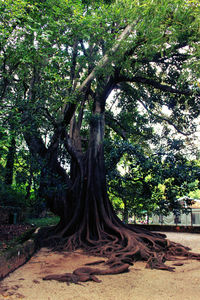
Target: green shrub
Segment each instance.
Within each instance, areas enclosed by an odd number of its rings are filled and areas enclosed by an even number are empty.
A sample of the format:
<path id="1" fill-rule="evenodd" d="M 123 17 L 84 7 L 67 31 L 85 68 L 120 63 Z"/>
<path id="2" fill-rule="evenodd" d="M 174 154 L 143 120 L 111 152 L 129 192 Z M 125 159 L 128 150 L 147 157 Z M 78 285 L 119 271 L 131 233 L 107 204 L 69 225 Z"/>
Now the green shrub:
<path id="1" fill-rule="evenodd" d="M 6 206 L 19 207 L 24 208 L 25 206 L 25 194 L 23 191 L 19 190 L 16 189 L 3 183 L 0 180 L 0 192 L 1 206 Z"/>
<path id="2" fill-rule="evenodd" d="M 54 225 L 58 224 L 58 223 L 60 219 L 58 216 L 51 216 L 53 217 L 39 218 L 34 218 L 28 219 L 27 218 L 26 223 L 33 225 L 37 227 L 40 227 Z"/>

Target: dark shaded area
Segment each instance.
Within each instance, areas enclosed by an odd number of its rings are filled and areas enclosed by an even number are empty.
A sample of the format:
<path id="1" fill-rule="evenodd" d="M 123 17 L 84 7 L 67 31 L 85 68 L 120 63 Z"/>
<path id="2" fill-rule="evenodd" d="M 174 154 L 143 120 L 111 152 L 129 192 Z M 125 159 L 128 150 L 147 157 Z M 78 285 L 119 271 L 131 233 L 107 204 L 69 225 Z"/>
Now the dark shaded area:
<path id="1" fill-rule="evenodd" d="M 6 250 L 10 246 L 11 246 L 12 241 L 13 243 L 16 241 L 20 243 L 21 243 L 28 239 L 32 233 L 35 229 L 30 225 L 24 225 L 20 224 L 16 225 L 12 224 L 11 225 L 7 224 L 3 225 L 0 225 L 0 251 Z"/>
<path id="2" fill-rule="evenodd" d="M 16 237 L 17 237 L 24 233 L 28 230 L 32 228 L 32 226 L 28 225 L 21 225 L 23 224 L 17 225 L 12 224 L 10 225 L 0 225 L 0 241 L 9 241 Z"/>
<path id="3" fill-rule="evenodd" d="M 135 227 L 139 228 L 143 228 L 151 231 L 172 232 L 181 232 L 196 233 L 200 233 L 200 226 L 178 226 L 160 225 L 144 225 L 134 224 Z"/>

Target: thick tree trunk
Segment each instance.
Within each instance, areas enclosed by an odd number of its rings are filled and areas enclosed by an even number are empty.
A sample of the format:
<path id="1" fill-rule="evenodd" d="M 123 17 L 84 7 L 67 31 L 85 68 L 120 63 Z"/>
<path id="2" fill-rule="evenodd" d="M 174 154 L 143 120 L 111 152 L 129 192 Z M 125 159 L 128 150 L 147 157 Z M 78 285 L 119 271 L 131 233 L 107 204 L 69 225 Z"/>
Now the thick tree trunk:
<path id="1" fill-rule="evenodd" d="M 110 227 L 114 213 L 107 195 L 106 184 L 106 178 L 104 162 L 103 144 L 104 126 L 104 118 L 103 114 L 96 114 L 91 122 L 90 143 L 87 151 L 81 158 L 78 163 L 74 161 L 72 167 L 71 176 L 72 174 L 73 183 L 70 190 L 71 200 L 70 202 L 75 204 L 74 207 L 70 205 L 70 211 L 73 211 L 70 215 L 71 219 L 61 216 L 61 222 L 64 226 L 62 232 L 62 236 L 67 242 L 68 248 L 75 244 L 75 248 L 84 245 L 86 246 L 94 242 L 94 244 L 98 241 L 102 239 L 102 231 L 106 235 L 106 231 L 110 232 L 114 231 Z"/>

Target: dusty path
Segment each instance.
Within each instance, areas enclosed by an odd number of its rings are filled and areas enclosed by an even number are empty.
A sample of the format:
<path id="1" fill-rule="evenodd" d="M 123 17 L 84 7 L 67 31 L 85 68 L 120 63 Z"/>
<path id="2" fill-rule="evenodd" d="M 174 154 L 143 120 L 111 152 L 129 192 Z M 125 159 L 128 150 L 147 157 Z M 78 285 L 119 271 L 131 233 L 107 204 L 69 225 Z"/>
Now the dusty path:
<path id="1" fill-rule="evenodd" d="M 171 272 L 145 269 L 145 264 L 141 262 L 135 263 L 130 272 L 125 274 L 102 276 L 98 276 L 102 283 L 87 282 L 82 285 L 78 285 L 72 284 L 68 286 L 66 283 L 61 283 L 53 281 L 43 281 L 42 277 L 53 273 L 58 274 L 72 271 L 79 266 L 92 261 L 99 260 L 99 258 L 89 257 L 77 252 L 68 254 L 64 253 L 52 253 L 44 248 L 34 255 L 29 262 L 14 272 L 8 277 L 1 282 L 0 300 L 8 299 L 43 300 L 166 300 L 170 299 L 175 300 L 200 300 L 200 262 L 194 261 L 185 261 L 183 266 L 176 267 L 175 272 Z M 168 238 L 175 241 L 190 247 L 196 252 L 200 252 L 200 234 L 176 233 L 167 233 Z M 174 264 L 171 261 L 169 265 Z"/>

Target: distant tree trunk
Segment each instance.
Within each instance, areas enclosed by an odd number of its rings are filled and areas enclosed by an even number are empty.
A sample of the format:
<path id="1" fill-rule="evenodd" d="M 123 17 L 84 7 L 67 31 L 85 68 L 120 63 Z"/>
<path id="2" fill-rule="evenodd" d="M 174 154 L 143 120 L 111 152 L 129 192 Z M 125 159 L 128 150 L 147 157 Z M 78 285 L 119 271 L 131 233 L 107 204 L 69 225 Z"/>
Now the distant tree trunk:
<path id="1" fill-rule="evenodd" d="M 32 182 L 33 178 L 33 172 L 31 164 L 30 166 L 30 173 L 28 181 L 28 184 L 26 188 L 26 194 L 25 198 L 27 201 L 30 197 L 31 191 Z"/>
<path id="2" fill-rule="evenodd" d="M 10 145 L 8 149 L 8 152 L 6 160 L 5 174 L 5 178 L 4 180 L 6 185 L 12 185 L 13 181 L 14 163 L 16 151 L 16 144 L 15 137 L 12 137 L 11 140 Z"/>
<path id="3" fill-rule="evenodd" d="M 123 222 L 126 224 L 128 224 L 128 216 L 129 218 L 128 213 L 128 208 L 126 199 L 123 199 L 124 206 L 123 213 Z"/>

